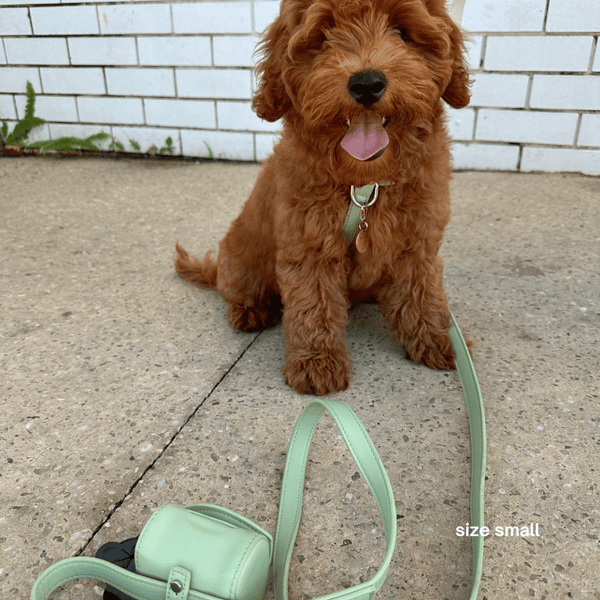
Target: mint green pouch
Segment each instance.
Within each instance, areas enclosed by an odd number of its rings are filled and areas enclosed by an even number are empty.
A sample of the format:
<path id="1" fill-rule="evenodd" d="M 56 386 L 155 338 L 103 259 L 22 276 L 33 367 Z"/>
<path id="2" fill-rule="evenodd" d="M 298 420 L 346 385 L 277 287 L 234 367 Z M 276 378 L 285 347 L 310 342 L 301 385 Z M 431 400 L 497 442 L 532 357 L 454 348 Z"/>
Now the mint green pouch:
<path id="1" fill-rule="evenodd" d="M 225 508 L 213 505 L 203 504 L 182 507 L 167 503 L 156 510 L 143 528 L 135 547 L 135 562 L 137 573 L 167 581 L 174 567 L 187 570 L 190 574 L 189 587 L 194 590 L 199 590 L 209 595 L 230 600 L 262 600 L 267 584 L 272 552 L 272 538 L 268 533 L 251 521 Z"/>
<path id="2" fill-rule="evenodd" d="M 261 600 L 265 593 L 273 550 L 273 541 L 271 535 L 250 520 L 226 508 L 207 504 L 201 504 L 183 507 L 167 503 L 157 509 L 144 526 L 135 546 L 135 573 L 98 558 L 76 557 L 62 560 L 48 568 L 36 581 L 31 592 L 32 600 L 45 600 L 53 590 L 71 579 L 80 578 L 98 579 L 132 597 L 144 600 Z"/>

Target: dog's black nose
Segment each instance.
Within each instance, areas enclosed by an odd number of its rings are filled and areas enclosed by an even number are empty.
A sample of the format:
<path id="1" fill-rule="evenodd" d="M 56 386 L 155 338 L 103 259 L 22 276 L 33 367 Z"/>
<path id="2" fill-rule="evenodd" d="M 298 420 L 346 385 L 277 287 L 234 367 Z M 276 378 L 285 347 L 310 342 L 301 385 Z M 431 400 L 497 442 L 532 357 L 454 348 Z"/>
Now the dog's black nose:
<path id="1" fill-rule="evenodd" d="M 368 106 L 377 102 L 383 95 L 386 89 L 387 81 L 383 73 L 374 70 L 372 71 L 361 71 L 354 74 L 348 81 L 348 89 L 351 96 L 361 105 Z"/>

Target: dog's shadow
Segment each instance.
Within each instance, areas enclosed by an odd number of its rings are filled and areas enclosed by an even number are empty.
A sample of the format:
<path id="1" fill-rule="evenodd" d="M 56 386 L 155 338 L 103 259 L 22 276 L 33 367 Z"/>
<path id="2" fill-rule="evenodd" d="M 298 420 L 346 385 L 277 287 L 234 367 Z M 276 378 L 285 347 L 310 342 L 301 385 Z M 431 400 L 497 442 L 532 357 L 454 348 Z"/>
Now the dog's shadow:
<path id="1" fill-rule="evenodd" d="M 357 360 L 361 364 L 367 364 L 378 361 L 382 358 L 408 361 L 405 350 L 399 345 L 392 331 L 388 328 L 382 315 L 377 305 L 373 303 L 364 303 L 350 310 L 344 337 L 356 371 Z"/>

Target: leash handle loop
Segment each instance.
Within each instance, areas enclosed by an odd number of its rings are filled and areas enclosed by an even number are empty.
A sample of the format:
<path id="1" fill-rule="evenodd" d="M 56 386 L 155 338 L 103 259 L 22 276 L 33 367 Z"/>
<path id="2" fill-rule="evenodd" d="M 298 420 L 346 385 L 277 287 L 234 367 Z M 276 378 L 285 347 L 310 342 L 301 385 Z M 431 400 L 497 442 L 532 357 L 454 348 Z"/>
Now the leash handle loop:
<path id="1" fill-rule="evenodd" d="M 329 600 L 346 598 L 354 600 L 372 598 L 384 582 L 394 551 L 397 532 L 395 504 L 391 484 L 378 454 L 362 423 L 346 403 L 340 401 L 316 399 L 310 402 L 300 414 L 291 438 L 283 479 L 273 561 L 276 600 L 288 600 L 288 579 L 292 552 L 298 529 L 302 506 L 305 471 L 309 448 L 318 422 L 325 411 L 330 413 L 364 478 L 372 490 L 383 520 L 386 540 L 386 552 L 383 564 L 371 579 L 356 586 L 319 597 L 319 600 Z"/>

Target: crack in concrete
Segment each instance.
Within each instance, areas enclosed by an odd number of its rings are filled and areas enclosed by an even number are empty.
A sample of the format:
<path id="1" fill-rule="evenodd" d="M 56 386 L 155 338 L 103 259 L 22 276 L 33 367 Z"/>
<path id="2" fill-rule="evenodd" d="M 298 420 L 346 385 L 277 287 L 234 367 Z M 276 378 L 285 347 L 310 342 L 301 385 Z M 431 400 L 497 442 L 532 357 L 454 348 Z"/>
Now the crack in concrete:
<path id="1" fill-rule="evenodd" d="M 115 503 L 112 509 L 93 531 L 91 535 L 86 542 L 73 556 L 81 556 L 90 545 L 99 532 L 113 516 L 118 509 L 122 506 L 128 497 L 132 494 L 148 472 L 152 469 L 182 432 L 186 426 L 194 417 L 243 357 L 246 353 L 256 342 L 262 333 L 260 330 L 210 390 L 199 404 L 183 422 L 163 447 L 161 451 L 133 483 L 119 501 Z"/>

